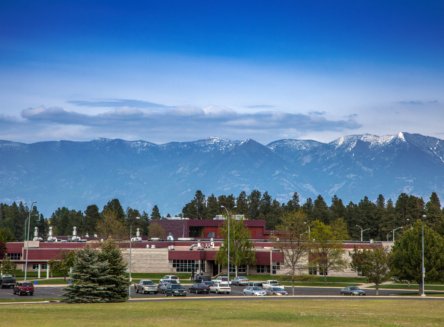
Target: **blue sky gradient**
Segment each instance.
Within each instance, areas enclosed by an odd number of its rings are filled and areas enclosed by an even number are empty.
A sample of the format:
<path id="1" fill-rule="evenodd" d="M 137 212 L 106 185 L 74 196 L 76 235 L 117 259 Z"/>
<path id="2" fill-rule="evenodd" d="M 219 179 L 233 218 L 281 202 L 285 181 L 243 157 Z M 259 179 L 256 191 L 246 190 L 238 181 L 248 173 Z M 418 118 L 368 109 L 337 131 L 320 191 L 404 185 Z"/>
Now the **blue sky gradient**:
<path id="1" fill-rule="evenodd" d="M 442 132 L 444 75 L 444 1 L 171 1 L 0 1 L 0 139 L 28 142 L 59 139 L 86 140 L 98 137 L 141 139 L 158 143 L 193 140 L 211 135 L 234 139 L 254 138 L 263 144 L 281 138 L 309 138 L 321 141 L 330 141 L 343 135 L 360 133 L 393 134 L 403 131 L 440 137 Z"/>

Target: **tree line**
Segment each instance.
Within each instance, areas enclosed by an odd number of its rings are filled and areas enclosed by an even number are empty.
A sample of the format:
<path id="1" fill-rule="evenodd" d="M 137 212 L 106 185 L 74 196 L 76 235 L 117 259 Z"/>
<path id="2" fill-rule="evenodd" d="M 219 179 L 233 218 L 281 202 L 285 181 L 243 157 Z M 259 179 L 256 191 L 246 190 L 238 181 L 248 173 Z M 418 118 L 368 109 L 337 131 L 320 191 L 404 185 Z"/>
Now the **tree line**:
<path id="1" fill-rule="evenodd" d="M 360 240 L 361 230 L 357 225 L 364 229 L 371 229 L 364 233 L 364 240 L 386 240 L 389 232 L 401 226 L 404 230 L 426 215 L 425 221 L 428 226 L 444 235 L 443 217 L 444 213 L 437 195 L 434 191 L 426 203 L 422 198 L 401 193 L 394 203 L 393 199 L 386 200 L 382 194 L 373 202 L 366 197 L 357 203 L 349 202 L 346 206 L 343 201 L 334 194 L 329 205 L 320 194 L 316 199 L 308 198 L 301 204 L 299 193 L 295 192 L 290 200 L 282 203 L 275 199 L 268 193 L 254 190 L 248 195 L 244 190 L 237 197 L 233 195 L 221 195 L 217 197 L 213 194 L 207 197 L 202 192 L 198 190 L 191 201 L 185 204 L 179 216 L 187 217 L 191 219 L 212 219 L 217 215 L 225 214 L 224 206 L 234 214 L 241 214 L 251 220 L 265 220 L 267 230 L 274 230 L 283 222 L 282 218 L 285 213 L 301 210 L 306 214 L 308 223 L 317 220 L 327 225 L 339 218 L 343 218 L 348 230 L 349 239 Z M 134 229 L 139 228 L 143 236 L 150 235 L 150 221 L 163 218 L 157 205 L 153 207 L 151 214 L 128 207 L 124 210 L 118 199 L 113 199 L 106 204 L 100 212 L 98 205 L 89 205 L 85 211 L 79 211 L 65 207 L 58 208 L 48 219 L 38 212 L 37 207 L 33 207 L 31 214 L 31 225 L 30 236 L 32 240 L 34 227 L 38 227 L 40 236 L 45 238 L 51 225 L 54 235 L 71 235 L 75 225 L 79 235 L 116 235 L 128 235 L 131 223 Z M 22 203 L 15 203 L 9 204 L 0 204 L 0 228 L 7 229 L 14 235 L 15 239 L 20 241 L 25 239 L 24 230 L 25 221 L 29 215 L 29 208 Z"/>
<path id="2" fill-rule="evenodd" d="M 346 205 L 335 194 L 331 199 L 330 206 L 320 194 L 315 200 L 308 198 L 304 203 L 300 202 L 299 194 L 295 192 L 289 201 L 281 203 L 276 199 L 272 198 L 267 192 L 262 193 L 254 189 L 248 196 L 243 190 L 237 198 L 232 194 L 227 196 L 223 195 L 217 197 L 213 195 L 206 197 L 201 191 L 197 191 L 193 199 L 183 207 L 182 216 L 192 219 L 211 219 L 218 215 L 225 214 L 225 210 L 221 206 L 225 207 L 234 214 L 241 214 L 252 220 L 265 220 L 267 230 L 274 230 L 283 222 L 282 218 L 284 214 L 302 209 L 307 217 L 307 222 L 319 221 L 327 225 L 339 218 L 343 218 L 348 230 L 349 238 L 355 240 L 360 240 L 361 230 L 357 225 L 364 229 L 371 229 L 364 234 L 364 240 L 387 240 L 387 234 L 395 228 L 401 227 L 405 230 L 426 215 L 425 221 L 428 226 L 444 235 L 444 211 L 441 207 L 440 201 L 436 193 L 432 193 L 427 204 L 422 198 L 401 193 L 394 204 L 392 199 L 386 200 L 381 193 L 374 203 L 366 197 L 357 203 L 351 201 Z"/>
<path id="3" fill-rule="evenodd" d="M 154 206 L 150 215 L 144 211 L 140 214 L 139 210 L 128 207 L 124 210 L 118 199 L 113 199 L 106 204 L 101 211 L 97 205 L 89 205 L 84 212 L 64 207 L 58 208 L 48 219 L 38 212 L 38 208 L 35 205 L 32 210 L 29 236 L 31 240 L 34 236 L 34 228 L 38 227 L 40 237 L 45 238 L 48 236 L 49 228 L 51 225 L 54 236 L 61 236 L 72 235 L 73 227 L 76 227 L 78 235 L 87 235 L 92 236 L 96 234 L 103 236 L 127 237 L 129 234 L 130 224 L 133 223 L 133 235 L 135 235 L 136 227 L 140 229 L 141 235 L 149 235 L 150 220 L 157 220 L 162 218 L 157 205 Z M 0 203 L 0 240 L 5 237 L 9 237 L 5 242 L 18 241 L 22 241 L 26 239 L 25 230 L 25 222 L 29 216 L 29 208 L 22 203 L 17 204 L 15 201 L 11 205 Z M 134 219 L 139 216 L 141 219 Z"/>

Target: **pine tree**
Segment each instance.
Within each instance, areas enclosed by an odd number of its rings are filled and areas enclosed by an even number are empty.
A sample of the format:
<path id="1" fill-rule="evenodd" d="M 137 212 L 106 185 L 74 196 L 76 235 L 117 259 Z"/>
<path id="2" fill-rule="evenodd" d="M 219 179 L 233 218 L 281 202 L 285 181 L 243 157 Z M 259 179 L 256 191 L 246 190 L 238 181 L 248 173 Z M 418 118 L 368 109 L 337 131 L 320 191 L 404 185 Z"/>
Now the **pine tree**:
<path id="1" fill-rule="evenodd" d="M 244 215 L 248 215 L 248 207 L 247 196 L 245 191 L 242 191 L 237 199 L 237 205 L 236 212 L 239 214 Z"/>
<path id="2" fill-rule="evenodd" d="M 115 212 L 116 218 L 123 223 L 125 219 L 125 213 L 118 199 L 114 199 L 110 201 L 104 207 L 102 211 L 102 215 L 106 213 L 107 211 L 111 211 Z"/>
<path id="3" fill-rule="evenodd" d="M 159 207 L 158 209 L 157 205 L 154 205 L 153 209 L 152 210 L 151 216 L 151 220 L 157 220 L 161 219 L 161 215 L 159 211 Z"/>
<path id="4" fill-rule="evenodd" d="M 213 219 L 216 215 L 220 214 L 221 207 L 220 206 L 218 202 L 218 200 L 213 194 L 207 198 L 207 205 L 204 211 L 204 219 L 209 219 L 207 220 Z"/>
<path id="5" fill-rule="evenodd" d="M 85 233 L 89 233 L 89 235 L 94 235 L 92 234 L 96 233 L 96 228 L 98 223 L 101 219 L 98 206 L 96 205 L 89 205 L 86 209 L 84 213 L 84 229 Z"/>
<path id="6" fill-rule="evenodd" d="M 130 282 L 128 278 L 125 273 L 127 266 L 124 260 L 121 252 L 118 246 L 114 240 L 110 239 L 104 242 L 102 246 L 102 250 L 99 255 L 99 260 L 102 262 L 109 262 L 108 270 L 108 274 L 111 276 L 108 282 L 114 285 L 110 290 L 112 293 L 110 300 L 112 302 L 123 302 L 127 300 L 128 296 L 128 289 Z"/>
<path id="7" fill-rule="evenodd" d="M 325 224 L 329 224 L 330 220 L 330 214 L 329 209 L 322 196 L 320 194 L 314 202 L 313 215 L 312 219 L 316 220 L 320 220 L 319 221 L 324 223 Z"/>
<path id="8" fill-rule="evenodd" d="M 104 303 L 114 301 L 112 288 L 114 288 L 112 277 L 109 274 L 109 267 L 110 265 L 107 261 L 103 262 L 99 260 L 99 252 L 87 246 L 83 249 L 77 251 L 73 269 L 71 276 L 72 284 L 64 288 L 66 292 L 63 296 L 63 301 L 69 303 Z"/>
<path id="9" fill-rule="evenodd" d="M 257 190 L 253 190 L 248 197 L 248 203 L 249 207 L 248 212 L 248 217 L 253 220 L 255 220 L 259 219 L 260 212 L 259 207 L 260 209 L 261 192 Z"/>

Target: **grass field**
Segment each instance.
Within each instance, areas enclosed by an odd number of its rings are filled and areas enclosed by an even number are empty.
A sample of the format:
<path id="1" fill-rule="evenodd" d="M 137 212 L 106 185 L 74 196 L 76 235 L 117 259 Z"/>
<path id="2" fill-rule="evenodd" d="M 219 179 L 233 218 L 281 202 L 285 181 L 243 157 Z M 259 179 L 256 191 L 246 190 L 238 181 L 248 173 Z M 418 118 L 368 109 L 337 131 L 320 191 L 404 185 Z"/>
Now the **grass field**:
<path id="1" fill-rule="evenodd" d="M 384 285 L 380 285 L 379 288 L 380 289 L 396 289 L 415 290 L 419 290 L 419 286 L 418 284 L 409 286 L 408 285 L 400 284 L 388 284 Z M 425 290 L 444 290 L 444 286 L 425 285 Z M 375 286 L 372 286 L 368 288 L 375 288 Z"/>
<path id="2" fill-rule="evenodd" d="M 74 305 L 58 304 L 54 305 L 0 306 L 0 314 L 3 326 L 147 326 L 272 326 L 407 326 L 438 326 L 444 324 L 442 312 L 444 308 L 444 302 L 439 301 L 365 300 L 360 301 L 298 300 L 262 300 L 241 302 L 237 301 L 211 302 L 168 302 Z"/>

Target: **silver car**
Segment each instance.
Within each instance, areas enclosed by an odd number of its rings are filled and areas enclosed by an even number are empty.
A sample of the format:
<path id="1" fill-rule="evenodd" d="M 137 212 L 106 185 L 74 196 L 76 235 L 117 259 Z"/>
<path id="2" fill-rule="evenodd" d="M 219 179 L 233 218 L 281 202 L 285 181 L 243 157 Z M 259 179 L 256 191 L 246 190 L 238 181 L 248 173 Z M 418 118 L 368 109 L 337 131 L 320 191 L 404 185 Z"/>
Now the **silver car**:
<path id="1" fill-rule="evenodd" d="M 276 296 L 288 295 L 288 294 L 283 288 L 279 287 L 271 287 L 267 289 L 266 290 L 267 295 L 278 295 Z"/>
<path id="2" fill-rule="evenodd" d="M 244 296 L 250 295 L 261 296 L 265 296 L 267 293 L 261 287 L 253 286 L 248 286 L 250 287 L 246 287 L 243 291 Z"/>
<path id="3" fill-rule="evenodd" d="M 156 284 L 150 280 L 141 280 L 139 283 L 135 284 L 136 293 L 152 293 L 156 294 L 158 293 L 158 289 Z"/>

